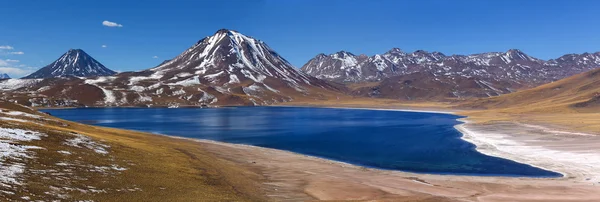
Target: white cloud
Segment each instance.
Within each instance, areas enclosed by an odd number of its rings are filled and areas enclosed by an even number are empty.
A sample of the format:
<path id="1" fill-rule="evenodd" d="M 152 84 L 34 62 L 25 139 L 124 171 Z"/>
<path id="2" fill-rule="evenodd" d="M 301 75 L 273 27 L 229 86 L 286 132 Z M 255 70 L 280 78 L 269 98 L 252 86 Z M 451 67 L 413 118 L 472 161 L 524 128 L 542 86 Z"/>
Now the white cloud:
<path id="1" fill-rule="evenodd" d="M 107 21 L 106 20 L 102 22 L 103 27 L 104 26 L 111 27 L 122 27 L 124 26 L 115 22 Z"/>
<path id="2" fill-rule="evenodd" d="M 9 52 L 8 54 L 18 55 L 22 55 L 25 53 L 21 51 L 16 51 L 18 52 Z"/>
<path id="3" fill-rule="evenodd" d="M 1 45 L 3 46 L 0 46 L 0 49 L 6 50 L 10 50 L 15 49 L 11 46 L 5 45 Z"/>
<path id="4" fill-rule="evenodd" d="M 157 56 L 153 56 L 152 58 L 156 59 L 160 57 Z"/>
<path id="5" fill-rule="evenodd" d="M 107 45 L 101 45 L 102 48 L 107 48 Z"/>
<path id="6" fill-rule="evenodd" d="M 29 74 L 33 72 L 31 70 L 27 70 L 13 67 L 0 67 L 0 73 L 5 73 L 12 77 L 21 77 Z"/>
<path id="7" fill-rule="evenodd" d="M 21 64 L 17 65 L 12 63 L 17 63 L 20 61 L 16 60 L 12 60 L 10 59 L 4 60 L 0 59 L 0 73 L 5 73 L 12 77 L 19 77 L 24 76 L 33 72 L 33 68 Z"/>

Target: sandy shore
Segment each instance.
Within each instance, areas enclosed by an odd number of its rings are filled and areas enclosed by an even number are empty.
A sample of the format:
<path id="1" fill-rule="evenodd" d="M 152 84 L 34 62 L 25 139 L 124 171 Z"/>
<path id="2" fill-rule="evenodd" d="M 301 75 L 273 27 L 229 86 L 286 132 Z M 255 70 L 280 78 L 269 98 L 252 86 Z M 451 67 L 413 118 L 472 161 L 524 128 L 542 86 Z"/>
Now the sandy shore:
<path id="1" fill-rule="evenodd" d="M 220 157 L 254 169 L 265 177 L 266 181 L 264 187 L 267 194 L 276 201 L 338 200 L 410 201 L 600 201 L 600 186 L 566 178 L 553 178 L 549 179 L 535 178 L 485 177 L 438 175 L 418 174 L 396 171 L 372 169 L 324 159 L 278 150 L 245 145 L 232 144 L 203 140 L 196 140 L 208 151 Z"/>
<path id="2" fill-rule="evenodd" d="M 477 150 L 485 154 L 504 158 L 565 174 L 563 178 L 528 178 L 463 176 L 420 174 L 367 168 L 291 152 L 245 145 L 233 144 L 203 140 L 193 140 L 199 142 L 210 152 L 221 157 L 255 169 L 266 177 L 265 189 L 269 196 L 277 201 L 336 200 L 416 201 L 600 201 L 600 146 L 600 136 L 582 133 L 553 130 L 539 126 L 514 123 L 474 124 L 468 122 L 455 127 L 464 134 L 463 139 L 477 145 Z M 408 111 L 404 109 L 377 109 L 388 110 Z"/>

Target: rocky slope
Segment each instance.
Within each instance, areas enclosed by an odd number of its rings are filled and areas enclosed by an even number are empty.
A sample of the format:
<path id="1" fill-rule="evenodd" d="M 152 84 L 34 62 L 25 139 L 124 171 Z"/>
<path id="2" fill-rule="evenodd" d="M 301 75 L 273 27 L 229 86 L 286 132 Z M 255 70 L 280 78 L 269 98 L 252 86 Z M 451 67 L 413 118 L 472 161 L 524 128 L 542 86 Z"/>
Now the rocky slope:
<path id="1" fill-rule="evenodd" d="M 23 78 L 28 79 L 48 78 L 63 77 L 73 76 L 80 77 L 108 76 L 116 74 L 117 73 L 107 68 L 103 65 L 97 61 L 81 49 L 70 49 L 58 59 L 52 63 L 29 75 Z"/>
<path id="2" fill-rule="evenodd" d="M 418 76 L 411 79 L 421 79 L 416 82 L 433 82 L 430 87 L 440 86 L 437 90 L 444 89 L 440 92 L 448 98 L 493 96 L 531 87 L 550 82 L 593 69 L 600 66 L 600 53 L 569 54 L 556 59 L 545 61 L 530 56 L 516 49 L 512 49 L 505 52 L 495 52 L 467 55 L 457 55 L 447 56 L 438 52 L 417 51 L 412 53 L 407 53 L 395 48 L 383 54 L 371 56 L 361 55 L 356 55 L 343 51 L 329 55 L 319 54 L 302 67 L 302 71 L 319 78 L 339 82 L 351 83 L 372 82 L 381 82 L 381 85 L 371 85 L 371 89 L 362 89 L 354 94 L 364 94 L 367 90 L 369 95 L 376 97 L 407 97 L 411 92 L 397 89 L 384 94 L 380 89 L 385 88 L 391 88 L 390 84 L 394 85 L 410 75 L 427 75 L 427 81 Z M 476 85 L 469 90 L 461 86 L 469 82 Z M 440 85 L 445 83 L 450 85 Z"/>
<path id="3" fill-rule="evenodd" d="M 176 57 L 150 69 L 138 72 L 127 72 L 112 76 L 105 76 L 86 79 L 72 77 L 68 78 L 36 80 L 11 80 L 0 82 L 0 88 L 12 92 L 13 100 L 20 100 L 14 93 L 29 94 L 33 92 L 41 96 L 21 96 L 28 97 L 25 104 L 42 105 L 55 105 L 65 103 L 73 104 L 75 100 L 79 105 L 94 106 L 129 106 L 133 105 L 148 106 L 214 105 L 264 105 L 290 101 L 296 99 L 323 99 L 328 96 L 333 96 L 339 89 L 326 82 L 301 72 L 263 42 L 235 31 L 222 29 L 218 31 L 213 35 L 204 38 Z"/>
<path id="4" fill-rule="evenodd" d="M 556 59 L 546 61 L 532 57 L 516 49 L 512 49 L 505 52 L 495 52 L 467 55 L 457 55 L 447 56 L 438 52 L 428 52 L 420 50 L 412 53 L 407 53 L 395 48 L 383 54 L 377 54 L 373 56 L 356 55 L 343 51 L 329 55 L 320 54 L 301 67 L 302 71 L 319 78 L 342 82 L 352 82 L 379 81 L 392 76 L 403 75 L 418 72 L 429 72 L 437 76 L 447 76 L 478 77 L 487 79 L 502 80 L 525 81 L 533 83 L 543 83 L 559 79 L 600 67 L 600 53 L 568 54 Z"/>
<path id="5" fill-rule="evenodd" d="M 380 98 L 398 99 L 403 100 L 414 100 L 443 101 L 475 97 L 487 97 L 510 93 L 517 90 L 511 87 L 520 86 L 518 83 L 497 81 L 493 82 L 488 82 L 484 80 L 473 77 L 458 79 L 451 77 L 439 77 L 427 72 L 416 72 L 409 74 L 389 77 L 379 82 L 371 82 L 352 85 L 350 93 L 356 96 Z"/>

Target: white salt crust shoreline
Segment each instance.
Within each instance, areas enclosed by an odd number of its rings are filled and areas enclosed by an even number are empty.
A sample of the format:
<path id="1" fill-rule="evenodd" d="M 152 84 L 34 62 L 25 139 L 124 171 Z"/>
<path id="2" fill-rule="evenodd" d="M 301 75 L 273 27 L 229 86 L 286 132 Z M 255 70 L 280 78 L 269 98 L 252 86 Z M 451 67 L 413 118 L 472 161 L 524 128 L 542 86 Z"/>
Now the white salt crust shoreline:
<path id="1" fill-rule="evenodd" d="M 562 174 L 563 178 L 581 182 L 588 182 L 594 184 L 600 184 L 600 153 L 590 147 L 594 143 L 580 137 L 585 133 L 575 133 L 562 131 L 550 130 L 544 127 L 540 126 L 516 124 L 516 128 L 500 127 L 492 131 L 484 129 L 475 129 L 477 126 L 470 124 L 467 120 L 461 119 L 464 123 L 454 127 L 463 134 L 462 139 L 475 145 L 478 152 L 488 155 L 507 159 Z M 525 127 L 541 130 L 539 134 L 527 134 Z M 573 140 L 580 141 L 582 149 L 576 147 Z M 567 140 L 571 142 L 561 144 L 562 141 L 567 142 Z M 551 137 L 553 140 L 543 140 Z"/>
<path id="2" fill-rule="evenodd" d="M 498 130 L 510 133 L 516 131 L 520 131 L 517 133 L 524 133 L 522 137 L 516 138 L 510 135 L 500 132 L 483 130 L 478 132 L 472 129 L 473 125 L 466 118 L 462 118 L 458 121 L 464 122 L 455 126 L 456 129 L 463 134 L 462 139 L 475 145 L 478 152 L 487 155 L 506 159 L 525 164 L 542 169 L 559 173 L 563 175 L 562 179 L 572 179 L 576 181 L 600 184 L 600 152 L 586 151 L 571 151 L 567 149 L 563 150 L 547 148 L 542 144 L 529 144 L 519 141 L 542 142 L 533 137 L 528 137 L 527 130 L 534 129 L 547 136 L 559 136 L 573 138 L 589 137 L 595 135 L 585 133 L 554 130 L 541 126 L 529 124 L 517 123 L 515 125 L 520 127 L 513 127 L 509 128 L 498 126 Z M 368 108 L 328 107 L 323 108 L 344 109 L 377 110 L 430 113 L 449 114 L 456 114 L 455 112 L 449 111 L 402 109 Z M 598 142 L 600 145 L 600 137 Z"/>

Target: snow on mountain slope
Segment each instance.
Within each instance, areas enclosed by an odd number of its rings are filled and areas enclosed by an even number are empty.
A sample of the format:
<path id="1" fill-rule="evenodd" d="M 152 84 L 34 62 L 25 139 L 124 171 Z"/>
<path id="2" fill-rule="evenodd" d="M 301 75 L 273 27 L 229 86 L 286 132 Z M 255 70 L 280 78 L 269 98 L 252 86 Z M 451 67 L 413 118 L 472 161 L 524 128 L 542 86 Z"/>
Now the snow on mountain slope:
<path id="1" fill-rule="evenodd" d="M 0 74 L 0 79 L 10 79 L 11 78 L 8 74 L 4 73 L 2 74 Z"/>
<path id="2" fill-rule="evenodd" d="M 420 50 L 412 53 L 406 53 L 396 47 L 382 55 L 378 54 L 369 57 L 364 55 L 345 55 L 344 60 L 358 62 L 347 65 L 337 62 L 341 52 L 329 55 L 319 54 L 304 65 L 301 70 L 318 78 L 339 82 L 350 82 L 354 83 L 367 82 L 378 82 L 390 84 L 399 79 L 397 76 L 410 75 L 420 75 L 415 73 L 426 73 L 428 79 L 453 81 L 451 86 L 456 86 L 457 90 L 447 89 L 450 97 L 491 96 L 512 91 L 506 89 L 516 89 L 527 88 L 550 82 L 576 74 L 600 67 L 600 53 L 569 54 L 556 59 L 545 61 L 530 56 L 517 49 L 512 49 L 505 52 L 492 52 L 469 55 L 457 55 L 447 56 L 438 52 L 428 52 Z M 386 89 L 383 85 L 366 94 L 377 97 L 406 97 L 401 92 L 387 91 L 381 95 L 379 89 Z M 505 85 L 503 89 L 490 92 L 489 86 L 496 86 Z M 453 85 L 459 83 L 479 84 L 475 86 L 468 85 Z M 365 88 L 360 91 L 352 93 L 365 95 Z M 459 93 L 466 90 L 471 93 L 459 95 Z M 461 86 L 468 88 L 461 90 Z M 478 87 L 480 92 L 475 91 Z"/>
<path id="3" fill-rule="evenodd" d="M 457 55 L 447 56 L 438 52 L 416 51 L 412 53 L 405 53 L 396 47 L 382 55 L 377 54 L 352 66 L 353 74 L 348 74 L 348 67 L 335 62 L 335 54 L 329 55 L 319 54 L 304 65 L 302 71 L 319 78 L 342 82 L 379 81 L 390 76 L 403 75 L 418 72 L 429 72 L 439 76 L 446 76 L 450 75 L 464 77 L 480 77 L 486 79 L 530 83 L 536 85 L 560 79 L 572 75 L 600 67 L 600 53 L 569 54 L 556 59 L 545 61 L 530 56 L 517 49 L 512 49 L 505 52 L 492 52 L 469 55 Z M 346 59 L 360 59 L 353 55 Z"/>
<path id="4" fill-rule="evenodd" d="M 86 79 L 73 77 L 54 80 L 48 80 L 27 88 L 27 90 L 42 89 L 37 91 L 48 98 L 62 98 L 70 100 L 76 100 L 79 105 L 102 105 L 170 106 L 175 107 L 180 106 L 209 104 L 216 105 L 265 105 L 299 99 L 322 99 L 328 96 L 333 96 L 339 90 L 327 82 L 313 77 L 300 71 L 262 41 L 244 35 L 236 31 L 223 29 L 218 31 L 214 35 L 205 37 L 173 59 L 164 62 L 153 68 L 137 72 L 126 72 L 111 76 L 104 76 Z"/>
<path id="5" fill-rule="evenodd" d="M 58 59 L 52 63 L 29 75 L 25 77 L 25 79 L 44 78 L 65 77 L 70 76 L 83 77 L 106 76 L 113 75 L 117 73 L 107 68 L 90 56 L 87 53 L 80 49 L 71 49 L 64 54 Z"/>

